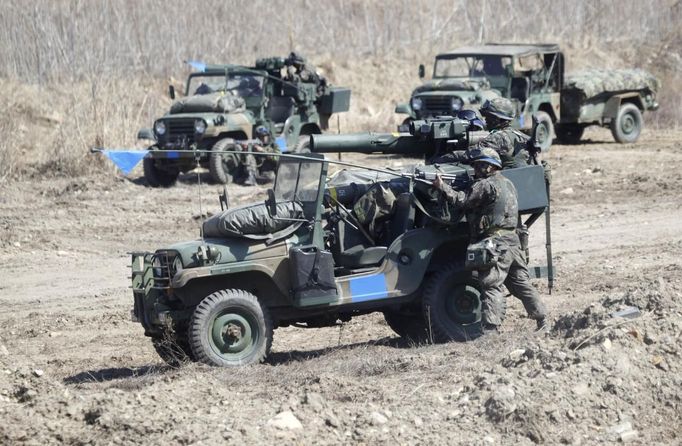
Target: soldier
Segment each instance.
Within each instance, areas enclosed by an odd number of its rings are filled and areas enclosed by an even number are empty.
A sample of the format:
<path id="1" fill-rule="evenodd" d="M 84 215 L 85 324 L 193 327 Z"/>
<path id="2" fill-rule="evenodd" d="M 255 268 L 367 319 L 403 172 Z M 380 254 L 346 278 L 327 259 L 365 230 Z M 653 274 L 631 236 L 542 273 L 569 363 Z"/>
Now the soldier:
<path id="1" fill-rule="evenodd" d="M 470 151 L 470 159 L 475 172 L 475 180 L 466 191 L 456 191 L 444 182 L 438 175 L 432 185 L 441 190 L 452 205 L 464 212 L 470 229 L 470 240 L 472 244 L 485 241 L 497 255 L 497 260 L 491 267 L 478 269 L 478 278 L 482 291 L 482 326 L 484 331 L 496 331 L 502 321 L 506 307 L 504 286 L 516 297 L 521 300 L 529 316 L 536 320 L 538 332 L 547 329 L 546 311 L 537 291 L 531 284 L 526 261 L 516 229 L 518 224 L 518 202 L 516 190 L 512 182 L 499 173 L 502 163 L 497 152 L 489 147 Z"/>
<path id="2" fill-rule="evenodd" d="M 255 134 L 259 143 L 250 144 L 242 147 L 247 151 L 244 157 L 245 180 L 243 181 L 243 185 L 248 186 L 252 186 L 259 182 L 266 182 L 273 181 L 274 177 L 273 169 L 277 158 L 269 156 L 260 156 L 256 157 L 252 152 L 267 153 L 281 153 L 268 128 L 264 126 L 260 126 L 255 129 Z"/>
<path id="3" fill-rule="evenodd" d="M 471 159 L 469 154 L 476 149 L 490 148 L 495 150 L 501 159 L 503 168 L 527 166 L 530 156 L 526 148 L 529 137 L 518 130 L 510 128 L 510 124 L 515 116 L 515 109 L 513 103 L 505 98 L 496 98 L 491 100 L 486 100 L 480 109 L 480 113 L 485 119 L 487 128 L 491 132 L 488 136 L 466 151 L 455 151 L 431 161 L 435 163 L 461 162 L 469 163 Z"/>

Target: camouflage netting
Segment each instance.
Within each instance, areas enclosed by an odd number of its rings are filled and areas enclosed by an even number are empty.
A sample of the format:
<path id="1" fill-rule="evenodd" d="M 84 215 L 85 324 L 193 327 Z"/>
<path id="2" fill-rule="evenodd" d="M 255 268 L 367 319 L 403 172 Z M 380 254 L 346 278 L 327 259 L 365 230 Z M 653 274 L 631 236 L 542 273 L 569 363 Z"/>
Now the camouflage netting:
<path id="1" fill-rule="evenodd" d="M 651 74 L 646 71 L 639 69 L 624 69 L 616 70 L 594 69 L 589 69 L 567 74 L 565 80 L 565 89 L 573 89 L 582 90 L 587 98 L 595 96 L 603 92 L 615 92 L 629 90 L 650 90 L 655 93 L 660 87 L 660 82 Z"/>
<path id="2" fill-rule="evenodd" d="M 178 100 L 171 105 L 170 114 L 205 112 L 217 112 L 219 113 L 243 111 L 245 106 L 243 98 L 237 96 L 229 95 L 222 93 L 212 93 L 210 94 L 189 96 Z"/>

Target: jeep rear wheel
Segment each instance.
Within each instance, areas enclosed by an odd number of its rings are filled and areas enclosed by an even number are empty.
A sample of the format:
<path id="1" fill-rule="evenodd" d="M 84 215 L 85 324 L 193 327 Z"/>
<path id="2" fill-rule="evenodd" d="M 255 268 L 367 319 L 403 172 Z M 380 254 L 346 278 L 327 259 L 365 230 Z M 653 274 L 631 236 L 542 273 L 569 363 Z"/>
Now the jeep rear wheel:
<path id="1" fill-rule="evenodd" d="M 611 122 L 610 126 L 612 134 L 615 140 L 620 143 L 634 143 L 638 138 L 641 132 L 642 126 L 642 116 L 638 107 L 630 103 L 625 103 L 620 106 L 616 119 Z"/>
<path id="2" fill-rule="evenodd" d="M 189 338 L 191 350 L 198 361 L 214 366 L 228 367 L 253 364 L 262 362 L 269 352 L 272 343 L 273 325 L 267 309 L 263 307 L 255 296 L 245 291 L 236 289 L 229 289 L 216 292 L 208 296 L 196 307 L 190 323 Z"/>
<path id="3" fill-rule="evenodd" d="M 167 170 L 159 167 L 162 161 L 151 158 L 143 158 L 143 168 L 145 180 L 150 187 L 168 187 L 173 185 L 177 180 L 180 171 L 169 169 Z"/>
<path id="4" fill-rule="evenodd" d="M 426 285 L 422 305 L 424 316 L 434 342 L 465 341 L 478 337 L 481 333 L 481 296 L 479 284 L 472 276 L 471 272 L 464 270 L 460 263 L 452 263 L 444 267 L 430 278 Z"/>
<path id="5" fill-rule="evenodd" d="M 555 126 L 555 131 L 558 139 L 561 143 L 566 144 L 578 144 L 580 141 L 584 133 L 585 127 L 581 125 L 577 124 L 563 124 Z"/>
<path id="6" fill-rule="evenodd" d="M 537 139 L 539 145 L 540 145 L 542 152 L 547 152 L 550 148 L 552 143 L 552 139 L 554 135 L 554 127 L 552 119 L 549 114 L 543 111 L 539 111 L 535 113 L 538 120 Z"/>
<path id="7" fill-rule="evenodd" d="M 215 143 L 212 149 L 209 160 L 209 170 L 212 180 L 219 184 L 227 184 L 233 181 L 239 167 L 239 159 L 237 155 L 233 153 L 220 153 L 224 151 L 235 151 L 235 143 L 233 139 L 229 138 L 224 138 Z"/>
<path id="8" fill-rule="evenodd" d="M 422 313 L 418 311 L 414 312 L 394 311 L 388 310 L 383 312 L 385 320 L 390 328 L 398 335 L 406 340 L 417 344 L 426 342 L 428 338 L 427 326 Z"/>

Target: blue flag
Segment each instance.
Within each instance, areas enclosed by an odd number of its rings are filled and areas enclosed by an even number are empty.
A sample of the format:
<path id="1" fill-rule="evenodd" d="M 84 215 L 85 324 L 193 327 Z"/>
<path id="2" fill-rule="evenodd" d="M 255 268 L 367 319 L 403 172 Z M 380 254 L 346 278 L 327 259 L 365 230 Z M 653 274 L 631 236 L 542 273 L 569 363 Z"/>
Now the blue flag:
<path id="1" fill-rule="evenodd" d="M 286 140 L 285 136 L 280 136 L 275 139 L 276 143 L 281 152 L 282 153 L 286 153 L 289 151 L 287 147 Z"/>
<path id="2" fill-rule="evenodd" d="M 202 62 L 198 61 L 185 61 L 185 63 L 189 65 L 196 70 L 202 72 L 204 72 L 206 68 L 206 64 Z"/>
<path id="3" fill-rule="evenodd" d="M 102 150 L 102 153 L 108 157 L 125 175 L 128 175 L 139 162 L 142 159 L 146 156 L 149 151 L 147 150 L 138 150 L 132 151 L 120 150 Z"/>

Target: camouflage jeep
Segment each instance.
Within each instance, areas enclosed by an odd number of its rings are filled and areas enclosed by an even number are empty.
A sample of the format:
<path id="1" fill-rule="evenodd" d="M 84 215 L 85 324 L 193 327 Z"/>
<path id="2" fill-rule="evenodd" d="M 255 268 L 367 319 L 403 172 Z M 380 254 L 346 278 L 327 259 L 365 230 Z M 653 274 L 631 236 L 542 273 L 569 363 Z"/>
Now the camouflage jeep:
<path id="1" fill-rule="evenodd" d="M 409 115 L 402 123 L 407 124 L 412 120 L 440 116 L 454 116 L 462 109 L 478 109 L 488 99 L 504 97 L 514 101 L 517 119 L 512 123 L 512 127 L 531 131 L 533 114 L 539 119 L 538 140 L 542 149 L 547 150 L 551 145 L 553 133 L 553 123 L 559 119 L 560 101 L 560 90 L 563 83 L 563 55 L 556 44 L 524 45 L 488 44 L 478 46 L 465 47 L 436 56 L 431 80 L 425 82 L 414 90 L 408 103 L 398 104 L 394 112 Z M 419 78 L 425 78 L 425 68 L 419 65 Z"/>
<path id="2" fill-rule="evenodd" d="M 275 138 L 280 150 L 295 152 L 306 151 L 308 135 L 317 134 L 328 127 L 329 118 L 334 113 L 348 111 L 351 91 L 346 88 L 323 86 L 318 82 L 288 81 L 281 78 L 286 59 L 276 58 L 259 59 L 253 67 L 230 65 L 208 65 L 193 63 L 200 70 L 190 74 L 187 80 L 183 97 L 173 103 L 169 112 L 154 122 L 153 129 L 141 129 L 137 138 L 155 141 L 149 148 L 151 152 L 144 160 L 144 173 L 149 186 L 156 187 L 173 185 L 179 174 L 199 166 L 209 168 L 213 181 L 227 184 L 237 175 L 243 162 L 243 157 L 227 151 L 241 150 L 253 140 L 255 128 L 266 126 Z M 171 86 L 168 93 L 175 100 L 175 89 Z M 208 150 L 214 153 L 200 152 L 192 153 L 193 149 Z"/>

